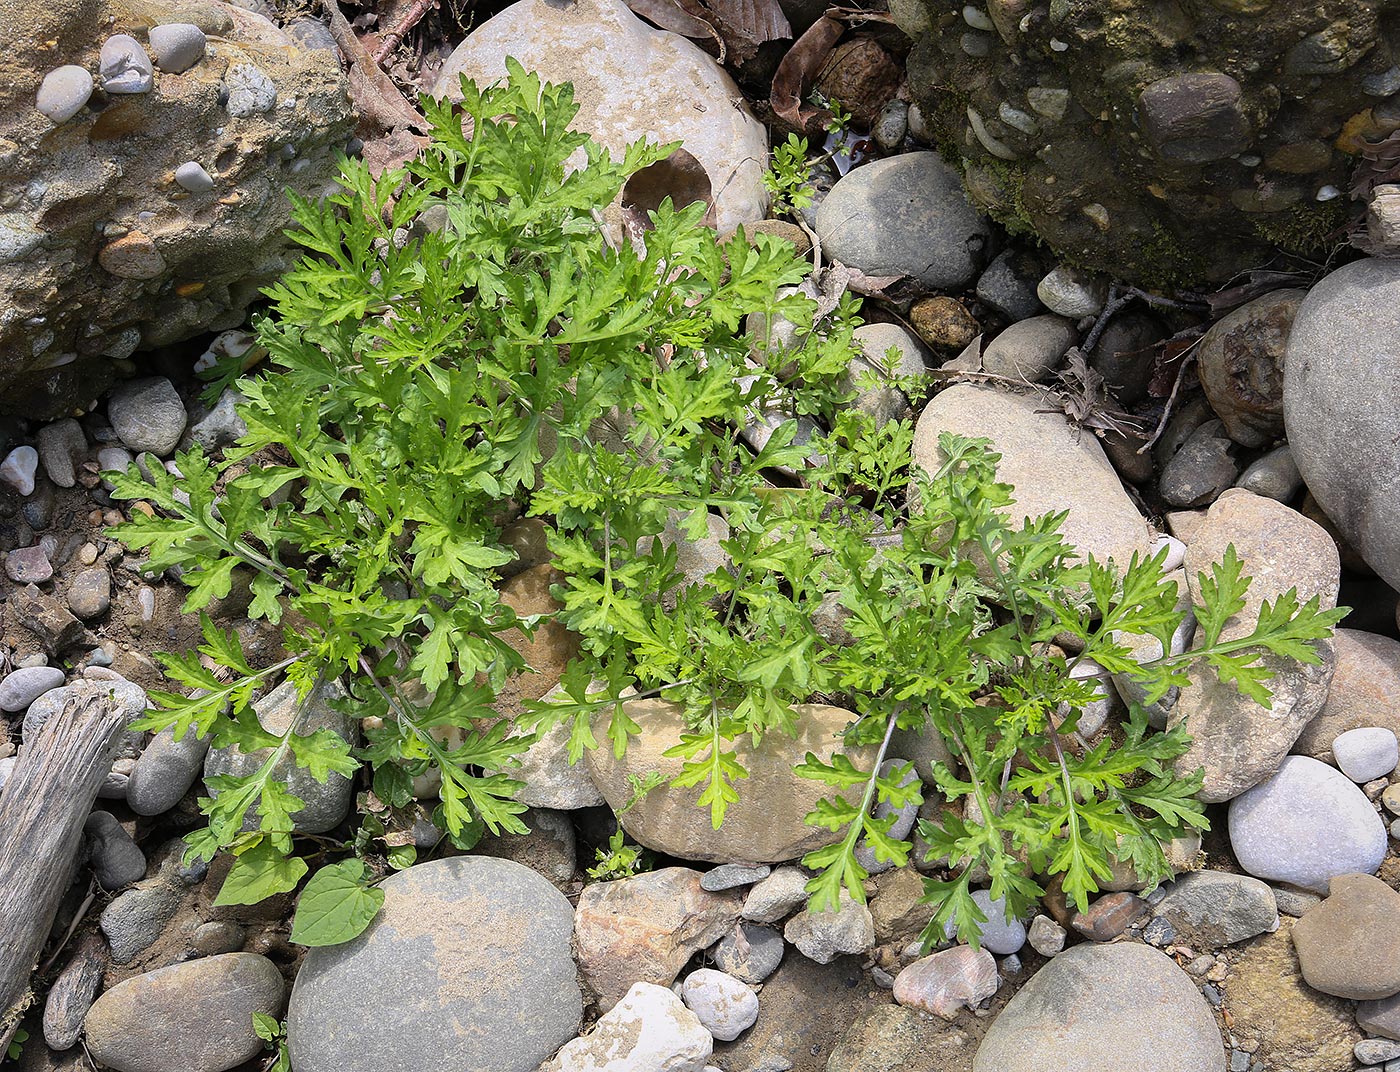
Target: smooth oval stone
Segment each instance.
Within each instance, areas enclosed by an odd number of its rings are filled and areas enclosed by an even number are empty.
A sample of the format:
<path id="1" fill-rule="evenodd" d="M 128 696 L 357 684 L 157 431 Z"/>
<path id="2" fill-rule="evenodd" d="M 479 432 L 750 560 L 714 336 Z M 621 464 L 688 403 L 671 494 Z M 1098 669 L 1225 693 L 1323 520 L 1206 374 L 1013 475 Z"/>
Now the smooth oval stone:
<path id="1" fill-rule="evenodd" d="M 180 73 L 190 68 L 205 55 L 207 42 L 205 33 L 196 25 L 185 23 L 170 23 L 153 27 L 149 34 L 149 42 L 157 65 L 163 72 Z"/>
<path id="2" fill-rule="evenodd" d="M 37 666 L 16 669 L 0 680 L 0 711 L 15 712 L 24 710 L 43 694 L 63 685 L 65 678 L 63 670 L 56 667 Z"/>
<path id="3" fill-rule="evenodd" d="M 1361 790 L 1338 770 L 1309 757 L 1291 755 L 1284 760 L 1277 773 L 1231 801 L 1228 814 L 1230 842 L 1242 869 L 1262 879 L 1284 882 L 1324 894 L 1332 877 L 1350 873 L 1374 874 L 1388 849 L 1385 825 Z"/>
<path id="4" fill-rule="evenodd" d="M 174 174 L 175 182 L 189 192 L 197 193 L 206 192 L 212 189 L 215 185 L 214 181 L 205 168 L 195 161 L 187 161 L 177 167 Z"/>
<path id="5" fill-rule="evenodd" d="M 251 953 L 232 953 L 176 964 L 127 979 L 100 996 L 86 1015 L 84 1027 L 88 1051 L 101 1063 L 119 1072 L 225 1072 L 261 1052 L 263 1043 L 254 1032 L 252 1014 L 280 1015 L 286 988 L 278 967 L 265 957 Z"/>
<path id="6" fill-rule="evenodd" d="M 36 109 L 59 125 L 78 113 L 88 102 L 94 89 L 93 77 L 85 68 L 75 65 L 64 65 L 49 72 L 42 81 L 36 99 Z"/>
<path id="7" fill-rule="evenodd" d="M 311 950 L 297 977 L 287 1016 L 289 1053 L 297 1072 L 461 1072 L 468 1068 L 495 1072 L 531 1072 L 579 1030 L 583 1002 L 570 949 L 574 913 L 565 897 L 537 873 L 511 861 L 466 855 L 414 866 L 384 881 L 385 905 L 364 933 L 344 944 Z"/>
<path id="8" fill-rule="evenodd" d="M 1200 1072 L 1225 1068 L 1225 1055 L 1220 1033 L 1207 1005 L 1191 979 L 1166 954 L 1144 945 L 1086 943 L 1060 953 L 1032 976 L 991 1025 L 973 1061 L 973 1072 L 1044 1072 L 1048 1069 L 1096 1070 L 1139 1069 L 1155 1072 Z"/>

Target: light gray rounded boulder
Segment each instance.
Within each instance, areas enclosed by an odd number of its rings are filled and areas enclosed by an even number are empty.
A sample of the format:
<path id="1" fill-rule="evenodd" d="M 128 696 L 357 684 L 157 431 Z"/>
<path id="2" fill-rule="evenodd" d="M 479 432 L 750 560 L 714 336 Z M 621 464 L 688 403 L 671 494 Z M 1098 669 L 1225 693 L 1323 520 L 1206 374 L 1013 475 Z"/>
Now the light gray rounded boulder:
<path id="1" fill-rule="evenodd" d="M 1400 360 L 1400 260 L 1372 258 L 1356 261 L 1332 272 L 1309 291 L 1297 313 L 1287 345 L 1284 375 L 1284 424 L 1295 462 L 1309 490 L 1348 541 L 1389 585 L 1400 588 L 1400 378 L 1394 372 Z"/>
<path id="2" fill-rule="evenodd" d="M 871 276 L 908 276 L 929 288 L 960 289 L 971 283 L 984 263 L 992 240 L 989 226 L 966 199 L 959 174 L 933 152 L 914 152 L 883 159 L 852 170 L 837 182 L 818 209 L 815 228 L 826 256 Z"/>
<path id="3" fill-rule="evenodd" d="M 574 912 L 565 897 L 537 873 L 509 860 L 465 855 L 413 866 L 382 883 L 386 903 L 365 932 L 345 944 L 311 950 L 296 979 L 287 1016 L 289 1053 L 296 1072 L 462 1072 L 467 1069 L 531 1072 L 578 1032 L 583 1004 L 570 947 Z"/>
<path id="4" fill-rule="evenodd" d="M 1225 1050 L 1216 1023 L 1195 984 L 1165 953 L 1139 943 L 1084 944 L 1062 952 L 1036 972 L 992 1023 L 973 1060 L 973 1072 L 1044 1072 L 1048 1069 L 1072 1069 L 1076 1072 L 1121 1072 L 1124 1068 L 1155 1072 L 1205 1072 L 1225 1068 Z"/>
<path id="5" fill-rule="evenodd" d="M 1350 873 L 1375 874 L 1388 850 L 1385 826 L 1364 793 L 1339 770 L 1307 756 L 1289 756 L 1283 761 L 1277 773 L 1231 801 L 1228 814 L 1229 836 L 1236 857 L 1242 869 L 1261 879 L 1283 882 L 1326 895 L 1331 878 Z"/>
<path id="6" fill-rule="evenodd" d="M 163 457 L 174 450 L 187 424 L 186 410 L 172 383 L 162 376 L 128 381 L 114 389 L 108 401 L 108 415 L 113 427 L 123 444 L 137 453 L 149 451 Z"/>

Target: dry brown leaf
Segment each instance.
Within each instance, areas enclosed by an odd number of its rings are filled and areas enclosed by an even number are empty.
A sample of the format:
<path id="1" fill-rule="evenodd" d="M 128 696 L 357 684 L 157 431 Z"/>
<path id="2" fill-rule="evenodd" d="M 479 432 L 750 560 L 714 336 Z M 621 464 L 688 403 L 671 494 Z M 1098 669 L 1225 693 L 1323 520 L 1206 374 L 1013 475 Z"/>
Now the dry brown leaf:
<path id="1" fill-rule="evenodd" d="M 810 107 L 804 108 L 802 104 L 818 72 L 846 28 L 837 20 L 824 17 L 817 20 L 794 44 L 780 63 L 773 78 L 770 102 L 776 115 L 796 129 L 803 130 L 809 121 L 822 113 L 822 109 Z"/>
<path id="2" fill-rule="evenodd" d="M 703 0 L 704 5 L 712 14 L 713 20 L 728 47 L 733 63 L 741 65 L 754 57 L 762 45 L 775 40 L 790 40 L 793 35 L 791 27 L 777 0 Z"/>
<path id="3" fill-rule="evenodd" d="M 406 100 L 398 88 L 373 59 L 368 50 L 357 36 L 334 0 L 326 0 L 323 5 L 329 16 L 332 35 L 350 65 L 347 77 L 349 92 L 360 116 L 358 129 L 362 138 L 367 142 L 377 134 L 402 128 L 426 129 L 426 121 L 422 114 Z"/>
<path id="4" fill-rule="evenodd" d="M 628 7 L 636 14 L 660 28 L 690 38 L 706 38 L 715 40 L 723 50 L 723 40 L 714 26 L 697 14 L 682 6 L 679 0 L 626 0 Z"/>

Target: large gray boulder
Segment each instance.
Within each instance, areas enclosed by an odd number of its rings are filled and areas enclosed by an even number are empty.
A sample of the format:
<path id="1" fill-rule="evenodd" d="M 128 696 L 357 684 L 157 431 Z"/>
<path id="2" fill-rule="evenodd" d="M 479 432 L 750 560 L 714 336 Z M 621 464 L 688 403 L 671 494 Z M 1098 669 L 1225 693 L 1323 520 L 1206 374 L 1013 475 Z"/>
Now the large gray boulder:
<path id="1" fill-rule="evenodd" d="M 1310 491 L 1350 544 L 1389 585 L 1400 588 L 1400 375 L 1400 260 L 1358 260 L 1331 273 L 1309 291 L 1298 312 L 1288 342 L 1284 378 L 1284 422 L 1293 457 Z"/>
<path id="2" fill-rule="evenodd" d="M 512 861 L 466 855 L 414 866 L 384 881 L 385 905 L 364 933 L 345 944 L 312 949 L 298 973 L 287 1015 L 289 1052 L 296 1072 L 462 1072 L 467 1069 L 530 1072 L 578 1033 L 583 1003 L 570 950 L 573 912 L 565 897 L 538 874 Z"/>
<path id="3" fill-rule="evenodd" d="M 1220 1033 L 1207 1005 L 1191 979 L 1166 954 L 1145 945 L 1085 943 L 1061 953 L 1038 970 L 992 1023 L 973 1061 L 973 1072 L 1043 1072 L 1047 1069 L 1072 1069 L 1076 1072 L 1121 1072 L 1122 1068 L 1154 1072 L 1203 1072 L 1225 1068 L 1225 1055 Z"/>

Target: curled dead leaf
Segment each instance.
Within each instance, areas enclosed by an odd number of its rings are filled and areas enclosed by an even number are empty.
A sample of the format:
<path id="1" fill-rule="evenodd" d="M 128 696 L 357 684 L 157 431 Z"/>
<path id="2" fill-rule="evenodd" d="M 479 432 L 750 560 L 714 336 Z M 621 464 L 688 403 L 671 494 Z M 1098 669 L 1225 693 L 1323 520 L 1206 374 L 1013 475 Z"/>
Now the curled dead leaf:
<path id="1" fill-rule="evenodd" d="M 803 131 L 811 120 L 822 114 L 824 110 L 802 104 L 817 75 L 845 29 L 841 22 L 828 16 L 817 20 L 794 44 L 780 63 L 773 79 L 770 103 L 776 115 L 796 129 Z"/>

